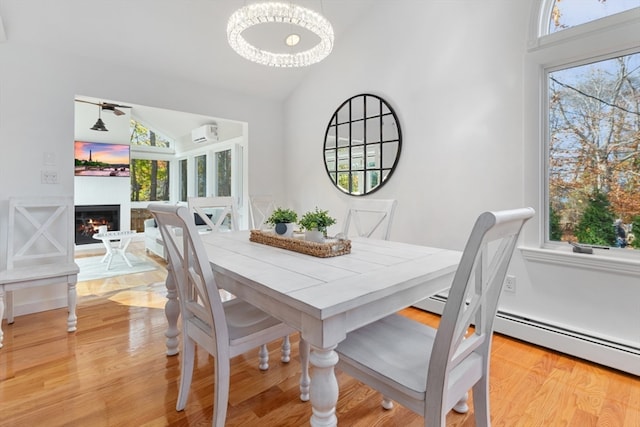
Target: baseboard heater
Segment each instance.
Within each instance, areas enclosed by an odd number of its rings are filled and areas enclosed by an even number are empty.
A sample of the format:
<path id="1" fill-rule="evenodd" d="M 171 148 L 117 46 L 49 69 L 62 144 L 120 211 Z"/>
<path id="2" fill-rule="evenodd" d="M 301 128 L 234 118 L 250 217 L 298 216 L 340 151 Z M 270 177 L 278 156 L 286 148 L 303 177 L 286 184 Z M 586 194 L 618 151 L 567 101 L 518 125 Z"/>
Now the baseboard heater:
<path id="1" fill-rule="evenodd" d="M 637 375 L 640 375 L 640 347 L 633 346 L 584 333 L 548 323 L 535 320 L 511 313 L 499 310 L 496 315 L 495 331 L 509 336 L 549 348 Z M 437 312 L 441 314 L 447 299 L 446 296 L 436 295 L 416 304 L 417 307 Z M 581 343 L 583 346 L 576 346 L 575 343 Z"/>

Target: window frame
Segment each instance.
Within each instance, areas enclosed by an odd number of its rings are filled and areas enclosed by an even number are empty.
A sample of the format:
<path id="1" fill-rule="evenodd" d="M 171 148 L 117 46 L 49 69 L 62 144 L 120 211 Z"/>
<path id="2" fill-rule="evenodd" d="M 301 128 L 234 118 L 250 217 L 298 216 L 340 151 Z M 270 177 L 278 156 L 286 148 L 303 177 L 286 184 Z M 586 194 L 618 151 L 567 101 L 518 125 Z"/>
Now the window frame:
<path id="1" fill-rule="evenodd" d="M 189 163 L 189 158 L 186 156 L 181 156 L 176 159 L 176 173 L 177 177 L 176 188 L 177 201 L 186 203 L 188 200 L 190 188 L 189 185 L 189 172 L 190 168 Z M 183 183 L 185 187 L 185 197 L 183 201 L 181 198 Z M 182 165 L 185 165 L 184 171 L 185 175 L 183 180 L 183 172 Z"/>
<path id="2" fill-rule="evenodd" d="M 173 153 L 170 154 L 161 149 L 161 152 L 157 152 L 152 149 L 151 150 L 147 149 L 140 150 L 137 145 L 131 145 L 130 157 L 131 161 L 135 159 L 144 160 L 151 160 L 164 161 L 168 162 L 169 178 L 169 203 L 171 200 L 171 196 L 174 177 L 174 165 L 175 157 Z M 143 209 L 147 207 L 149 203 L 154 203 L 149 201 L 130 201 L 132 209 Z"/>
<path id="3" fill-rule="evenodd" d="M 577 266 L 617 272 L 624 271 L 640 272 L 640 251 L 622 250 L 595 250 L 584 265 L 584 255 L 572 253 L 570 245 L 549 241 L 548 157 L 549 133 L 548 73 L 553 71 L 629 54 L 640 52 L 640 44 L 636 33 L 640 25 L 640 7 L 548 34 L 547 29 L 554 0 L 540 0 L 534 3 L 528 45 L 524 63 L 524 173 L 525 197 L 528 204 L 538 207 L 538 214 L 533 222 L 537 225 L 535 233 L 525 231 L 523 254 L 529 260 L 572 266 Z"/>
<path id="4" fill-rule="evenodd" d="M 212 184 L 210 177 L 211 177 L 211 173 L 209 165 L 211 156 L 211 152 L 207 151 L 199 153 L 193 155 L 192 164 L 192 174 L 190 178 L 193 182 L 193 197 L 206 197 L 209 193 L 209 188 Z M 204 181 L 204 194 L 199 194 L 199 187 L 200 175 L 197 169 L 197 163 L 200 158 L 204 158 Z M 188 171 L 186 176 L 190 177 L 189 176 Z"/>

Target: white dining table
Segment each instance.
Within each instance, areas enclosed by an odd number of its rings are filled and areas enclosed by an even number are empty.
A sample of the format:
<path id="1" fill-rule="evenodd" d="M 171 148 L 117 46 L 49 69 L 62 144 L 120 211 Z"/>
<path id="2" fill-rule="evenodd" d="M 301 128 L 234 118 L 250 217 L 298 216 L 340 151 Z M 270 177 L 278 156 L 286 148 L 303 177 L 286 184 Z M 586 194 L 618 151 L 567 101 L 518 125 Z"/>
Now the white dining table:
<path id="1" fill-rule="evenodd" d="M 350 254 L 326 258 L 316 257 L 249 241 L 249 231 L 201 234 L 218 286 L 245 300 L 300 331 L 301 337 L 311 345 L 310 363 L 313 368 L 309 393 L 312 407 L 311 427 L 337 426 L 335 410 L 339 391 L 334 369 L 339 357 L 334 348 L 345 338 L 347 333 L 449 288 L 461 257 L 461 252 L 398 242 L 354 237 Z M 169 325 L 167 332 L 167 354 L 176 354 L 178 345 L 177 319 L 179 312 L 175 289 L 168 279 L 168 301 L 165 309 Z M 305 392 L 300 396 L 305 401 Z"/>

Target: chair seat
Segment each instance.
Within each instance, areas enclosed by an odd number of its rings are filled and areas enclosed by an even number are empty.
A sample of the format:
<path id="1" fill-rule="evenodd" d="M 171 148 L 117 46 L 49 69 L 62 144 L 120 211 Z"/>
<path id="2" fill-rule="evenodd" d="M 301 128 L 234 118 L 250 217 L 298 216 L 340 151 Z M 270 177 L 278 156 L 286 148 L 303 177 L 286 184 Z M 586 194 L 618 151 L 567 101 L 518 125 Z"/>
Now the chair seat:
<path id="1" fill-rule="evenodd" d="M 46 278 L 77 274 L 79 273 L 79 267 L 73 262 L 69 263 L 64 263 L 37 265 L 16 268 L 0 271 L 0 284 L 18 283 L 34 281 Z"/>
<path id="2" fill-rule="evenodd" d="M 240 299 L 236 298 L 223 303 L 229 334 L 229 338 L 233 345 L 236 345 L 247 339 L 257 333 L 265 334 L 265 329 L 277 327 L 286 333 L 294 332 L 294 330 L 284 324 L 280 321 L 254 306 Z M 276 338 L 280 337 L 279 332 L 274 332 Z"/>
<path id="3" fill-rule="evenodd" d="M 349 333 L 345 341 L 339 344 L 337 350 L 340 355 L 340 366 L 351 374 L 346 365 L 357 365 L 359 370 L 363 370 L 383 384 L 395 383 L 394 388 L 400 387 L 405 395 L 417 400 L 424 400 L 427 386 L 427 376 L 431 353 L 437 330 L 428 326 L 399 315 L 394 314 Z M 450 381 L 453 385 L 463 380 L 472 384 L 482 375 L 482 356 L 472 354 L 450 373 Z M 472 370 L 476 374 L 469 376 L 471 365 L 475 365 Z M 452 398 L 456 401 L 459 396 Z"/>

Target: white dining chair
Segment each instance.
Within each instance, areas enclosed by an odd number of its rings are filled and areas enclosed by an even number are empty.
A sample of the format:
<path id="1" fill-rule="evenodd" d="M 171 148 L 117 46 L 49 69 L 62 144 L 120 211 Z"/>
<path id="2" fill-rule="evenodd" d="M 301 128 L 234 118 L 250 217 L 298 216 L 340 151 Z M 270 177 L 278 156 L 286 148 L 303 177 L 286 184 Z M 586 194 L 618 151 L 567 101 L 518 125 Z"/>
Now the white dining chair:
<path id="1" fill-rule="evenodd" d="M 193 214 L 193 218 L 197 225 L 205 225 L 213 231 L 231 230 L 235 231 L 239 230 L 238 216 L 235 198 L 231 197 L 188 197 L 188 204 L 189 209 Z"/>
<path id="2" fill-rule="evenodd" d="M 76 304 L 76 285 L 79 268 L 74 261 L 73 197 L 40 197 L 34 198 L 12 197 L 9 201 L 9 210 L 7 228 L 7 250 L 6 269 L 0 271 L 0 323 L 6 310 L 7 324 L 14 323 L 13 304 L 13 291 L 42 286 L 67 284 L 67 303 L 68 307 L 67 332 L 75 331 L 77 327 Z M 3 333 L 0 326 L 0 347 L 2 347 Z"/>
<path id="3" fill-rule="evenodd" d="M 350 200 L 342 233 L 346 237 L 353 235 L 361 237 L 374 237 L 388 240 L 390 236 L 390 232 L 397 201 L 393 199 L 361 199 L 360 198 Z"/>
<path id="4" fill-rule="evenodd" d="M 234 197 L 188 197 L 188 204 L 189 209 L 194 215 L 194 220 L 197 225 L 206 225 L 208 229 L 216 232 L 226 230 L 238 231 L 239 227 L 237 209 Z M 282 355 L 281 360 L 284 362 L 289 362 L 291 345 L 289 336 L 284 336 L 282 343 Z M 227 217 L 227 222 L 224 221 Z"/>
<path id="5" fill-rule="evenodd" d="M 185 408 L 191 384 L 195 357 L 195 346 L 199 345 L 214 357 L 215 385 L 212 426 L 223 427 L 225 423 L 228 402 L 230 381 L 230 359 L 253 348 L 260 347 L 261 370 L 268 368 L 268 354 L 265 344 L 296 331 L 248 303 L 238 298 L 222 302 L 214 273 L 209 263 L 204 245 L 194 223 L 192 214 L 186 207 L 162 204 L 151 204 L 148 208 L 155 218 L 162 235 L 169 264 L 169 271 L 177 287 L 182 319 L 182 347 L 180 384 L 176 408 L 179 412 Z"/>
<path id="6" fill-rule="evenodd" d="M 251 229 L 261 230 L 266 221 L 275 209 L 275 202 L 273 196 L 269 195 L 253 195 L 249 197 L 250 200 L 249 209 L 250 207 Z"/>
<path id="7" fill-rule="evenodd" d="M 489 396 L 489 363 L 494 320 L 507 269 L 523 224 L 535 214 L 532 207 L 495 212 L 485 212 L 478 217 L 468 240 L 451 286 L 439 326 L 435 329 L 398 314 L 391 315 L 348 334 L 346 340 L 339 344 L 336 350 L 339 355 L 338 367 L 350 375 L 382 393 L 384 409 L 390 409 L 394 400 L 424 417 L 425 427 L 445 427 L 446 415 L 452 408 L 460 412 L 468 410 L 466 403 L 468 389 L 473 389 L 475 426 L 490 427 Z"/>

